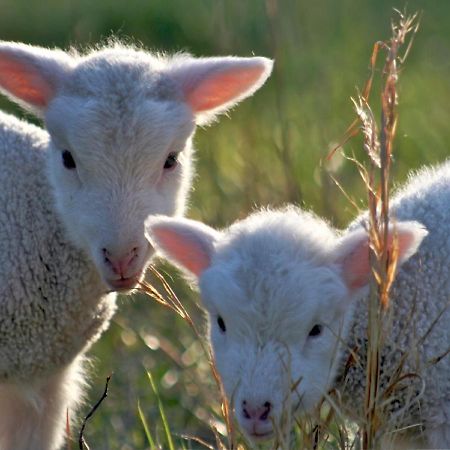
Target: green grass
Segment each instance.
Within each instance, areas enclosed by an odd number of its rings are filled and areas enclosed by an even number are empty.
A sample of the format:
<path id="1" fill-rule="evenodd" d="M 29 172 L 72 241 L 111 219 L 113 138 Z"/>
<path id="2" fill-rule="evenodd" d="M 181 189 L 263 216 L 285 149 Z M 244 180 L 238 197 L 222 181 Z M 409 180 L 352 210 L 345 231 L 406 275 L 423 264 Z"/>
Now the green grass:
<path id="1" fill-rule="evenodd" d="M 369 75 L 369 58 L 374 41 L 389 37 L 392 7 L 404 8 L 403 3 L 386 0 L 266 0 L 139 0 L 131 1 L 43 0 L 39 2 L 24 0 L 0 0 L 0 38 L 50 46 L 87 45 L 115 34 L 139 40 L 148 48 L 169 51 L 187 50 L 196 55 L 234 54 L 239 55 L 264 55 L 276 58 L 275 72 L 265 87 L 214 126 L 199 130 L 196 137 L 198 174 L 191 198 L 189 216 L 218 227 L 227 225 L 259 206 L 297 202 L 328 218 L 333 224 L 344 227 L 356 212 L 330 180 L 329 171 L 334 175 L 362 208 L 365 204 L 364 187 L 353 164 L 335 159 L 332 167 L 323 162 L 324 156 L 341 137 L 354 116 L 350 100 Z M 94 403 L 107 375 L 113 373 L 109 395 L 88 425 L 85 436 L 92 449 L 126 450 L 152 448 L 150 437 L 164 439 L 164 427 L 157 397 L 148 382 L 147 371 L 151 371 L 176 447 L 202 448 L 200 444 L 179 439 L 180 434 L 193 435 L 214 444 L 210 420 L 222 431 L 217 389 L 201 346 L 187 323 L 144 296 L 122 297 L 120 311 L 108 331 L 93 349 L 90 402 Z M 399 124 L 392 172 L 397 183 L 401 183 L 410 169 L 445 159 L 449 153 L 450 124 L 450 3 L 446 0 L 426 1 L 408 0 L 408 11 L 423 10 L 422 24 L 400 82 Z M 198 298 L 171 269 L 165 267 L 172 279 L 171 284 L 199 325 L 203 323 L 203 316 L 194 305 Z M 355 140 L 345 147 L 346 153 L 362 157 L 360 141 Z M 0 108 L 22 114 L 6 100 L 0 99 Z M 146 417 L 149 428 L 147 433 L 140 418 Z"/>

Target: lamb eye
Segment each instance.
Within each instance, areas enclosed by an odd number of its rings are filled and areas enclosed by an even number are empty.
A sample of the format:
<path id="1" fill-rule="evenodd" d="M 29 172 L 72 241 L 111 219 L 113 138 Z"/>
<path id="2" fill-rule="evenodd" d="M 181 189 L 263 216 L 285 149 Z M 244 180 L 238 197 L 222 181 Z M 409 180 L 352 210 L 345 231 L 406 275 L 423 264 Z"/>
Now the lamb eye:
<path id="1" fill-rule="evenodd" d="M 62 158 L 64 167 L 70 170 L 74 169 L 76 168 L 76 164 L 70 152 L 66 150 L 65 149 L 62 153 Z"/>
<path id="2" fill-rule="evenodd" d="M 315 325 L 314 325 L 312 329 L 311 329 L 309 333 L 309 337 L 315 337 L 320 335 L 322 331 L 322 325 L 317 324 Z"/>
<path id="3" fill-rule="evenodd" d="M 225 323 L 222 317 L 220 316 L 218 316 L 217 321 L 217 323 L 222 333 L 224 333 L 226 332 L 226 328 Z"/>
<path id="4" fill-rule="evenodd" d="M 178 154 L 176 153 L 170 153 L 167 158 L 164 165 L 164 169 L 166 169 L 166 170 L 174 168 L 178 163 Z"/>

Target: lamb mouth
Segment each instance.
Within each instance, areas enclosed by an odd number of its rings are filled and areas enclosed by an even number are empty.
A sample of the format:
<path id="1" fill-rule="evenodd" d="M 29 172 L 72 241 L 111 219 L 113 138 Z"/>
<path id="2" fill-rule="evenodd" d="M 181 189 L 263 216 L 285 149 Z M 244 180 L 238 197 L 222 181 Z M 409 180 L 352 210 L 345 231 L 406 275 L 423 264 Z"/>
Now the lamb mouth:
<path id="1" fill-rule="evenodd" d="M 115 280 L 106 280 L 107 284 L 115 291 L 120 292 L 127 292 L 135 288 L 139 283 L 142 274 L 140 273 L 130 277 L 122 278 Z"/>
<path id="2" fill-rule="evenodd" d="M 273 430 L 271 430 L 264 432 L 260 432 L 254 431 L 251 433 L 249 433 L 250 437 L 254 440 L 257 441 L 261 441 L 266 440 L 272 437 L 273 437 Z"/>

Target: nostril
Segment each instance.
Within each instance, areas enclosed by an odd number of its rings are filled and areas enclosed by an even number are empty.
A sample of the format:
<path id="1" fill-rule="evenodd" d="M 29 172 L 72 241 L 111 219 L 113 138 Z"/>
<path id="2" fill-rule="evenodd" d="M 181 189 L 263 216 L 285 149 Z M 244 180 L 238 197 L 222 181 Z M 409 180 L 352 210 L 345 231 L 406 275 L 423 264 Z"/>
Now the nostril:
<path id="1" fill-rule="evenodd" d="M 260 420 L 264 421 L 268 419 L 270 411 L 271 411 L 272 406 L 270 402 L 266 401 L 264 404 L 264 411 L 259 418 Z"/>
<path id="2" fill-rule="evenodd" d="M 242 409 L 243 415 L 245 419 L 251 419 L 251 417 L 247 409 L 246 408 L 247 402 L 244 400 L 242 403 Z"/>
<path id="3" fill-rule="evenodd" d="M 138 247 L 133 247 L 133 248 L 128 254 L 125 258 L 124 262 L 126 262 L 126 266 L 127 265 L 131 264 L 134 260 L 138 258 L 139 254 L 139 251 Z"/>
<path id="4" fill-rule="evenodd" d="M 104 262 L 107 263 L 111 263 L 110 259 L 109 258 L 109 253 L 107 249 L 106 248 L 102 248 L 102 252 L 104 257 Z"/>

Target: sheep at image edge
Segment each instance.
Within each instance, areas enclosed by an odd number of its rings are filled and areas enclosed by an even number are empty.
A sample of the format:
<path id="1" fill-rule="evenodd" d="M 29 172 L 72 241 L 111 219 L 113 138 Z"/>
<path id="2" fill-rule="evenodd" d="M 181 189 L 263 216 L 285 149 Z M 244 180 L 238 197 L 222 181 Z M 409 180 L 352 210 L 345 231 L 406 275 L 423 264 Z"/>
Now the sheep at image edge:
<path id="1" fill-rule="evenodd" d="M 258 212 L 222 231 L 218 231 L 192 220 L 157 217 L 150 219 L 147 227 L 152 245 L 164 256 L 198 282 L 203 307 L 208 313 L 210 338 L 218 370 L 240 427 L 252 440 L 262 440 L 274 436 L 273 422 L 283 427 L 282 416 L 291 404 L 290 412 L 297 414 L 312 413 L 322 397 L 334 387 L 340 392 L 342 403 L 338 406 L 353 420 L 364 420 L 365 356 L 367 343 L 369 262 L 367 233 L 362 224 L 366 215 L 362 215 L 344 232 L 337 231 L 317 216 L 293 207 L 284 210 Z M 450 355 L 438 360 L 434 358 L 447 354 L 450 347 L 450 238 L 450 161 L 439 167 L 423 170 L 412 176 L 406 186 L 397 193 L 391 203 L 390 246 L 394 229 L 398 237 L 400 267 L 391 293 L 389 333 L 381 357 L 381 380 L 384 387 L 406 353 L 403 372 L 419 375 L 404 379 L 389 401 L 385 426 L 404 431 L 387 435 L 396 444 L 450 448 Z M 349 364 L 351 350 L 356 351 L 356 362 Z M 298 383 L 291 395 L 291 386 Z"/>
<path id="2" fill-rule="evenodd" d="M 0 114 L 0 450 L 56 450 L 63 444 L 67 410 L 71 418 L 79 401 L 83 382 L 82 356 L 106 328 L 115 310 L 115 291 L 129 292 L 140 280 L 154 252 L 145 237 L 144 221 L 152 214 L 179 215 L 183 212 L 192 177 L 192 138 L 196 124 L 205 124 L 259 88 L 270 74 L 272 62 L 264 58 L 194 58 L 184 54 L 167 57 L 115 44 L 83 55 L 0 41 L 0 92 L 44 120 L 46 131 L 7 114 Z"/>

